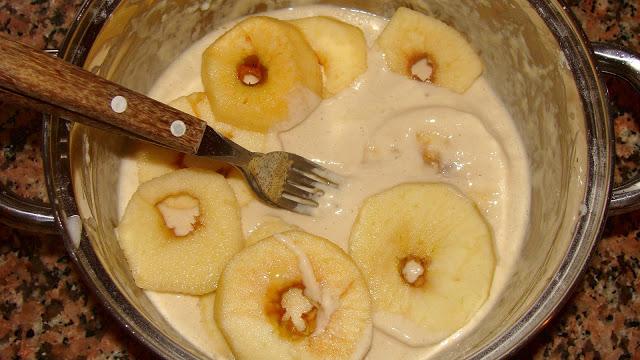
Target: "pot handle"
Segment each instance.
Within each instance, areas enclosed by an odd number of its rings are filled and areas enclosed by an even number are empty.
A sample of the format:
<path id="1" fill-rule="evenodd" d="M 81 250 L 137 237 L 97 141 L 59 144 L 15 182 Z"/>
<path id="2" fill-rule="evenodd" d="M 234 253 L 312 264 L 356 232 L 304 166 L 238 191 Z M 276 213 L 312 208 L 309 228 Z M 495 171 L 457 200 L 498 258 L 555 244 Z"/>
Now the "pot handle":
<path id="1" fill-rule="evenodd" d="M 52 234 L 59 234 L 59 229 L 52 208 L 46 204 L 39 202 L 21 198 L 16 196 L 5 189 L 0 187 L 0 223 L 15 228 L 39 233 Z M 48 49 L 43 51 L 51 56 L 58 57 L 59 49 Z"/>
<path id="2" fill-rule="evenodd" d="M 0 189 L 0 222 L 11 227 L 41 233 L 47 233 L 49 234 L 58 233 L 58 227 L 51 207 L 46 204 L 20 198 L 12 194 L 5 189 Z"/>
<path id="3" fill-rule="evenodd" d="M 600 72 L 618 76 L 628 81 L 634 87 L 636 91 L 640 92 L 640 55 L 620 46 L 611 44 L 599 43 L 592 43 L 593 52 Z M 636 180 L 614 188 L 609 206 L 609 213 L 612 215 L 620 214 L 640 209 L 640 178 Z"/>

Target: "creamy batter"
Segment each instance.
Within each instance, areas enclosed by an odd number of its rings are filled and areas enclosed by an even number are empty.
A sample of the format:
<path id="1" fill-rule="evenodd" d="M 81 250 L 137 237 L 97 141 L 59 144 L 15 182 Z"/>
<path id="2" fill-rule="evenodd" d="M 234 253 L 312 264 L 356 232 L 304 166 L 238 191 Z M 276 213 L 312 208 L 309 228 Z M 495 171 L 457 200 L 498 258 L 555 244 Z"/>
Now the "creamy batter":
<path id="1" fill-rule="evenodd" d="M 249 234 L 265 216 L 276 216 L 309 232 L 327 238 L 347 250 L 350 231 L 363 199 L 396 185 L 408 182 L 442 182 L 453 184 L 474 200 L 492 228 L 497 262 L 491 292 L 485 304 L 467 325 L 439 344 L 423 348 L 411 348 L 377 330 L 367 359 L 407 358 L 418 359 L 429 357 L 446 348 L 474 329 L 499 298 L 518 258 L 527 227 L 530 190 L 528 164 L 523 145 L 508 112 L 482 76 L 463 94 L 411 80 L 385 69 L 383 56 L 372 45 L 388 20 L 365 13 L 324 6 L 310 6 L 272 12 L 267 15 L 283 19 L 289 19 L 320 15 L 332 16 L 362 28 L 370 46 L 368 70 L 349 88 L 322 103 L 303 123 L 288 131 L 278 134 L 283 149 L 310 158 L 343 175 L 340 192 L 329 191 L 321 200 L 320 208 L 310 217 L 268 207 L 254 200 L 242 209 L 242 219 L 245 235 Z M 204 89 L 200 79 L 201 54 L 219 36 L 231 27 L 233 22 L 213 32 L 193 45 L 176 60 L 157 81 L 150 93 L 153 98 L 165 102 Z M 185 295 L 165 294 L 146 291 L 150 298 L 164 316 L 188 339 L 211 356 L 216 352 L 214 343 L 207 335 L 201 322 L 197 298 Z M 124 213 L 128 199 L 138 186 L 135 162 L 124 159 L 120 179 L 120 214 Z"/>

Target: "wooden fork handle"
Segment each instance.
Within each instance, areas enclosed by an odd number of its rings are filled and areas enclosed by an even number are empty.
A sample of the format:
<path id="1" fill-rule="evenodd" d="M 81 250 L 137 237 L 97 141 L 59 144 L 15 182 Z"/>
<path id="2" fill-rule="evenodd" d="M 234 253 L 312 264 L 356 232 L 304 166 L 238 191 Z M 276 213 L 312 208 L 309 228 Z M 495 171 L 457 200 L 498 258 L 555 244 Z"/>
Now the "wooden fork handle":
<path id="1" fill-rule="evenodd" d="M 0 36 L 0 92 L 3 98 L 13 97 L 6 94 L 12 93 L 20 96 L 40 110 L 56 113 L 71 120 L 105 128 L 115 128 L 122 132 L 183 152 L 192 154 L 197 152 L 206 127 L 204 121 L 97 76 L 92 73 L 46 54 Z"/>

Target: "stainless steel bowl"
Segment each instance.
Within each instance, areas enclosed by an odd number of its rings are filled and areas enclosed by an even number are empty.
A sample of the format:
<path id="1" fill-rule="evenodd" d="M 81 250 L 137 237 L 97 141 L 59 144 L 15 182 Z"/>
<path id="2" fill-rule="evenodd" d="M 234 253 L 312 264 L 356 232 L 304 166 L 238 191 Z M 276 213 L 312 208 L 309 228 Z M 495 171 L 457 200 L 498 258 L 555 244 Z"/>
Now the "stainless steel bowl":
<path id="1" fill-rule="evenodd" d="M 532 198 L 526 242 L 508 291 L 475 332 L 467 335 L 460 344 L 440 356 L 445 359 L 476 358 L 500 358 L 512 353 L 543 326 L 559 308 L 584 268 L 595 242 L 599 238 L 608 210 L 619 212 L 640 207 L 640 183 L 633 182 L 612 191 L 613 134 L 608 114 L 606 93 L 599 79 L 596 59 L 604 71 L 624 77 L 640 89 L 640 60 L 636 55 L 611 46 L 589 44 L 566 7 L 558 1 L 539 0 L 395 1 L 340 0 L 318 1 L 251 0 L 247 1 L 222 0 L 196 1 L 89 0 L 82 7 L 59 55 L 64 59 L 135 90 L 146 92 L 161 72 L 187 47 L 212 29 L 230 19 L 266 10 L 312 3 L 326 3 L 388 16 L 399 6 L 407 6 L 443 19 L 464 33 L 481 55 L 486 66 L 485 75 L 508 108 L 525 143 L 531 167 Z M 44 125 L 45 163 L 51 207 L 36 206 L 5 195 L 0 196 L 0 210 L 5 221 L 32 228 L 62 232 L 69 252 L 101 301 L 130 332 L 157 354 L 167 358 L 196 358 L 205 357 L 174 330 L 153 307 L 143 292 L 135 286 L 116 239 L 114 228 L 118 224 L 116 186 L 123 139 L 54 118 L 47 118 Z"/>

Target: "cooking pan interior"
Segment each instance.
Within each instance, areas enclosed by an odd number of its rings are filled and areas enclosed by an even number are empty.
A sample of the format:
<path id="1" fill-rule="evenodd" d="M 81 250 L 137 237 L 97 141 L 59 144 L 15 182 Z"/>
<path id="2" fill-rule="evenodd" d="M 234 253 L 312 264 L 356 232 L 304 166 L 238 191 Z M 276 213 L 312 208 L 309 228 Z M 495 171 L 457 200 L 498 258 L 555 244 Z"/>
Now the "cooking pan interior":
<path id="1" fill-rule="evenodd" d="M 437 17 L 452 25 L 465 34 L 484 61 L 486 76 L 507 107 L 524 142 L 529 159 L 532 186 L 529 228 L 520 260 L 507 291 L 476 332 L 469 334 L 459 346 L 449 350 L 442 358 L 452 359 L 465 357 L 487 347 L 492 341 L 510 331 L 541 296 L 549 296 L 543 293 L 571 248 L 577 221 L 583 209 L 586 176 L 589 172 L 586 123 L 581 98 L 572 73 L 555 37 L 529 2 L 508 0 L 484 1 L 456 1 L 440 0 L 418 1 L 334 1 L 320 2 L 358 9 L 389 17 L 397 6 L 407 6 Z M 107 21 L 94 41 L 84 66 L 95 73 L 140 92 L 148 91 L 157 77 L 185 48 L 218 25 L 230 19 L 266 10 L 319 2 L 313 1 L 192 1 L 121 1 L 110 16 L 106 11 L 113 1 L 91 3 L 88 18 Z M 91 248 L 108 276 L 94 281 L 113 282 L 113 290 L 121 292 L 129 307 L 126 311 L 116 308 L 124 319 L 139 317 L 148 322 L 147 326 L 132 330 L 153 332 L 155 341 L 175 343 L 194 355 L 200 354 L 170 326 L 155 309 L 142 291 L 135 286 L 126 262 L 116 240 L 115 229 L 118 223 L 116 188 L 119 162 L 127 142 L 121 138 L 76 125 L 73 132 L 71 156 L 74 192 Z"/>

